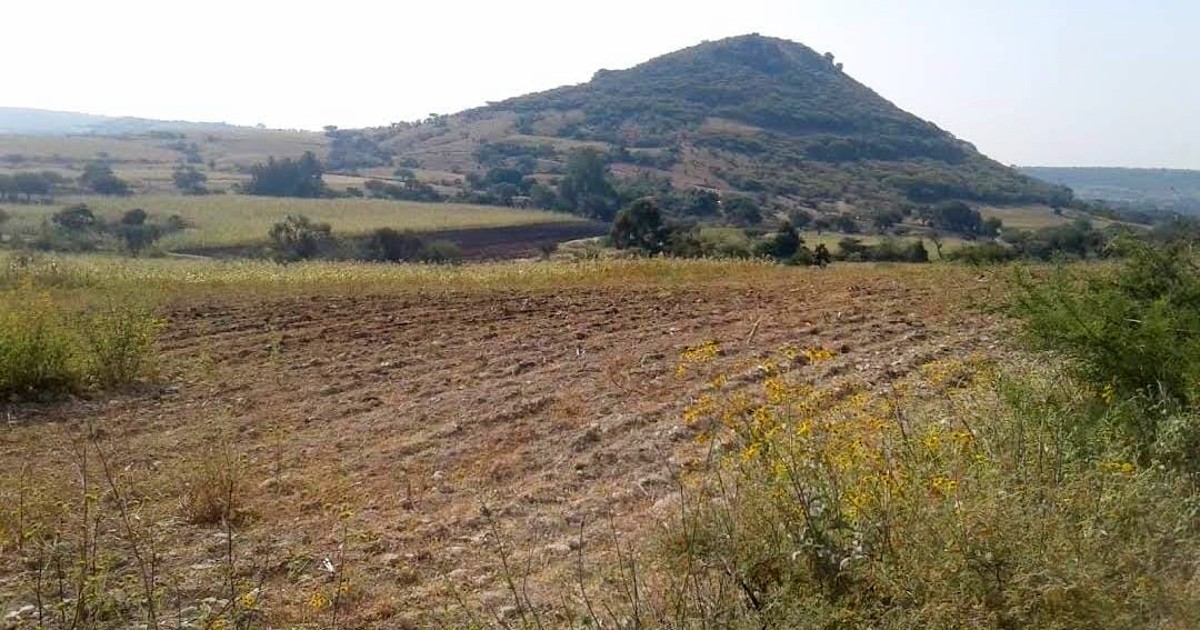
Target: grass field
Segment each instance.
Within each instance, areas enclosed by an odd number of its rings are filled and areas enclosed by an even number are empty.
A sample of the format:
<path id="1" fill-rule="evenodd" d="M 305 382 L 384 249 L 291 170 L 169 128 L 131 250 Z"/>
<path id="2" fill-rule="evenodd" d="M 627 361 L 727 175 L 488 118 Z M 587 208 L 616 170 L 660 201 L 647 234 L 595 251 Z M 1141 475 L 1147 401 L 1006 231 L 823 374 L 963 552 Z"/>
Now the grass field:
<path id="1" fill-rule="evenodd" d="M 145 135 L 109 136 L 69 136 L 65 137 L 0 135 L 0 159 L 7 161 L 12 156 L 20 156 L 22 163 L 31 166 L 46 164 L 84 162 L 105 155 L 116 163 L 164 163 L 170 165 L 181 159 L 181 153 L 168 146 L 181 140 L 159 138 Z M 264 160 L 269 156 L 297 156 L 308 150 L 322 155 L 328 140 L 320 133 L 249 129 L 237 129 L 206 132 L 188 132 L 182 140 L 186 144 L 196 143 L 204 162 L 213 159 L 220 164 L 238 164 L 247 165 Z"/>
<path id="2" fill-rule="evenodd" d="M 1085 218 L 1093 223 L 1097 228 L 1104 228 L 1114 224 L 1115 222 L 1099 217 L 1083 214 L 1077 211 L 1067 209 L 1056 215 L 1051 208 L 1044 206 L 1023 206 L 1021 207 L 980 207 L 980 213 L 986 218 L 995 217 L 1002 220 L 1004 227 L 1028 230 L 1035 230 L 1046 227 L 1067 224 L 1078 218 Z"/>
<path id="3" fill-rule="evenodd" d="M 15 232 L 35 232 L 61 205 L 84 201 L 98 214 L 115 219 L 128 210 L 139 207 L 159 218 L 178 214 L 195 227 L 167 237 L 160 244 L 165 250 L 197 249 L 252 245 L 265 242 L 271 226 L 290 214 L 303 214 L 314 220 L 330 223 L 335 234 L 346 236 L 361 235 L 382 227 L 416 231 L 432 231 L 465 228 L 479 228 L 579 221 L 577 217 L 558 213 L 497 207 L 454 204 L 434 204 L 361 199 L 322 199 L 318 200 L 262 197 L 229 194 L 202 196 L 155 195 L 120 198 L 94 197 L 61 200 L 53 206 L 13 206 L 5 210 L 13 216 L 5 229 Z"/>

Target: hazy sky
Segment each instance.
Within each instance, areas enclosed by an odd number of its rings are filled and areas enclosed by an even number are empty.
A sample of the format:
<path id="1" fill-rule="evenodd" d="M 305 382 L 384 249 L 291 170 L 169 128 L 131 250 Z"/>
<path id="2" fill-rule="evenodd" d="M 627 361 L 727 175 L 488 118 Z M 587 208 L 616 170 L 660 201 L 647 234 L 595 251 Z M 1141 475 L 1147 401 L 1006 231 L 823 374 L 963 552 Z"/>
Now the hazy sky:
<path id="1" fill-rule="evenodd" d="M 0 104 L 109 114 L 316 129 L 324 125 L 367 126 L 451 112 L 532 91 L 588 80 L 597 68 L 626 68 L 645 59 L 705 40 L 753 32 L 795 40 L 837 55 L 849 74 L 907 110 L 932 121 L 1005 163 L 1200 168 L 1200 0 L 690 0 L 508 1 L 420 0 L 314 2 L 253 0 L 0 0 L 4 24 L 0 45 L 5 72 Z"/>

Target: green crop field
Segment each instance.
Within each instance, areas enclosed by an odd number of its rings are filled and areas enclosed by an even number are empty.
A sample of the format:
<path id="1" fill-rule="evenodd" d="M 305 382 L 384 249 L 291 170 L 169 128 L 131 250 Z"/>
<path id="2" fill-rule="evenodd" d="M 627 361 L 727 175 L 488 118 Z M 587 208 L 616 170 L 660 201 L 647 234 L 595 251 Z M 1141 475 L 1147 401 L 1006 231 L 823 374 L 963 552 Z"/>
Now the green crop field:
<path id="1" fill-rule="evenodd" d="M 5 229 L 16 234 L 33 233 L 63 205 L 80 202 L 86 203 L 100 216 L 113 220 L 132 208 L 141 208 L 160 218 L 178 214 L 193 227 L 163 239 L 161 245 L 165 250 L 218 248 L 251 245 L 265 242 L 270 227 L 290 214 L 304 215 L 315 221 L 329 222 L 335 235 L 346 236 L 362 235 L 381 227 L 425 232 L 455 229 L 574 222 L 581 219 L 570 215 L 541 211 L 460 204 L 425 203 L 362 199 L 306 199 L 259 197 L 240 195 L 183 196 L 175 195 L 148 195 L 121 198 L 103 197 L 64 198 L 52 206 L 8 206 L 5 211 L 12 217 Z"/>

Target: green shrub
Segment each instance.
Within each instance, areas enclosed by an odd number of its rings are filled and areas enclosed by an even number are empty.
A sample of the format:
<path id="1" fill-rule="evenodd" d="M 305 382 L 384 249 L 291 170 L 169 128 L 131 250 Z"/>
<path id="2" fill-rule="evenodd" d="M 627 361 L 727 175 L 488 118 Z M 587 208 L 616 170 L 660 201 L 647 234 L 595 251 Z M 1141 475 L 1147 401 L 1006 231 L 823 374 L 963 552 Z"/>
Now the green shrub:
<path id="1" fill-rule="evenodd" d="M 72 364 L 73 342 L 58 312 L 48 298 L 34 295 L 27 291 L 21 291 L 19 296 L 0 305 L 0 396 L 32 397 L 44 392 L 61 392 L 72 388 L 78 383 L 78 376 Z"/>
<path id="2" fill-rule="evenodd" d="M 1015 259 L 1017 252 L 1011 248 L 998 243 L 984 243 L 976 245 L 967 245 L 946 253 L 945 258 L 950 261 L 961 262 L 977 266 L 983 266 L 1004 263 Z"/>
<path id="3" fill-rule="evenodd" d="M 1036 280 L 1027 274 L 1019 274 L 1016 312 L 1024 318 L 1029 337 L 1037 348 L 1058 352 L 1070 360 L 1077 373 L 1110 402 L 1130 401 L 1137 411 L 1123 415 L 1115 428 L 1130 439 L 1144 461 L 1154 457 L 1161 420 L 1172 419 L 1170 441 L 1186 443 L 1195 440 L 1196 429 L 1178 425 L 1195 421 L 1183 413 L 1200 402 L 1200 278 L 1191 249 L 1181 244 L 1160 248 L 1135 241 L 1124 245 L 1128 257 L 1115 271 L 1060 267 L 1046 280 Z"/>
<path id="4" fill-rule="evenodd" d="M 1200 616 L 1194 597 L 1194 565 L 1200 554 L 1200 525 L 1193 482 L 1170 469 L 1130 462 L 1119 437 L 1095 430 L 1114 409 L 1096 405 L 1095 394 L 1052 367 L 1009 365 L 1002 371 L 972 359 L 935 361 L 881 395 L 868 389 L 817 389 L 774 368 L 796 362 L 787 352 L 770 366 L 757 396 L 717 388 L 698 397 L 683 418 L 723 455 L 710 472 L 683 476 L 681 501 L 652 561 L 638 568 L 645 591 L 611 616 L 652 620 L 640 627 L 815 628 L 1086 628 L 1196 627 Z M 830 352 L 803 351 L 807 361 L 827 360 Z M 605 607 L 632 588 L 627 581 Z"/>
<path id="5" fill-rule="evenodd" d="M 0 396 L 33 399 L 75 391 L 112 388 L 131 383 L 154 374 L 155 343 L 164 325 L 149 306 L 130 298 L 110 298 L 109 302 L 81 307 L 62 301 L 56 301 L 50 294 L 39 291 L 27 277 L 21 284 L 0 292 Z"/>
<path id="6" fill-rule="evenodd" d="M 461 248 L 456 244 L 450 241 L 444 240 L 434 240 L 426 244 L 423 249 L 422 256 L 422 260 L 426 262 L 439 263 L 449 263 L 461 260 L 462 256 Z"/>
<path id="7" fill-rule="evenodd" d="M 153 313 L 150 307 L 130 301 L 121 302 L 113 301 L 99 307 L 95 307 L 82 317 L 79 325 L 82 338 L 82 349 L 87 362 L 83 367 L 85 376 L 101 388 L 108 388 L 134 382 L 143 376 L 152 373 L 155 344 L 165 323 Z"/>
<path id="8" fill-rule="evenodd" d="M 396 262 L 418 260 L 425 246 L 423 240 L 416 234 L 385 227 L 375 230 L 372 234 L 367 246 L 367 257 L 373 260 Z"/>
<path id="9" fill-rule="evenodd" d="M 1191 250 L 1183 246 L 1159 248 L 1139 243 L 1128 243 L 1129 258 L 1113 273 L 1098 273 L 1085 267 L 1081 274 L 1062 266 L 1045 281 L 1036 281 L 1027 274 L 1020 274 L 1017 312 L 1024 317 L 1032 339 L 1040 348 L 1058 351 L 1073 359 L 1083 375 L 1098 388 L 1112 387 L 1122 397 L 1138 396 L 1182 404 L 1195 404 L 1200 373 L 1200 279 Z"/>
<path id="10" fill-rule="evenodd" d="M 282 262 L 312 259 L 331 246 L 332 242 L 331 228 L 328 223 L 314 222 L 304 215 L 288 215 L 284 220 L 273 225 L 268 234 L 276 260 Z"/>

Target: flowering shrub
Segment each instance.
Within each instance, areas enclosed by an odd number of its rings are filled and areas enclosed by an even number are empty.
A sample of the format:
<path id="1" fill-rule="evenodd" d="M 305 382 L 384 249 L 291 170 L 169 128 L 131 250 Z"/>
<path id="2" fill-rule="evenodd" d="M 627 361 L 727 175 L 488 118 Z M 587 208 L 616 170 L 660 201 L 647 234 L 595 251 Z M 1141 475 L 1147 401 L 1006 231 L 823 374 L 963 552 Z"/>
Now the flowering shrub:
<path id="1" fill-rule="evenodd" d="M 1144 627 L 1162 624 L 1190 627 L 1200 621 L 1188 584 L 1200 549 L 1200 528 L 1189 514 L 1198 506 L 1187 478 L 1166 469 L 1141 468 L 1116 444 L 1072 429 L 1072 425 L 1104 408 L 1089 387 L 1061 388 L 1063 375 L 1041 369 L 1001 370 L 978 357 L 932 362 L 909 377 L 877 390 L 847 382 L 820 388 L 804 383 L 802 368 L 788 373 L 778 367 L 802 355 L 801 365 L 831 359 L 832 352 L 785 349 L 779 361 L 766 361 L 757 392 L 735 390 L 718 374 L 683 416 L 720 455 L 712 469 L 689 478 L 685 515 L 664 539 L 663 556 L 672 588 L 665 590 L 666 607 L 676 612 L 674 627 L 716 623 L 752 627 Z M 695 371 L 720 349 L 684 351 L 681 364 Z"/>

